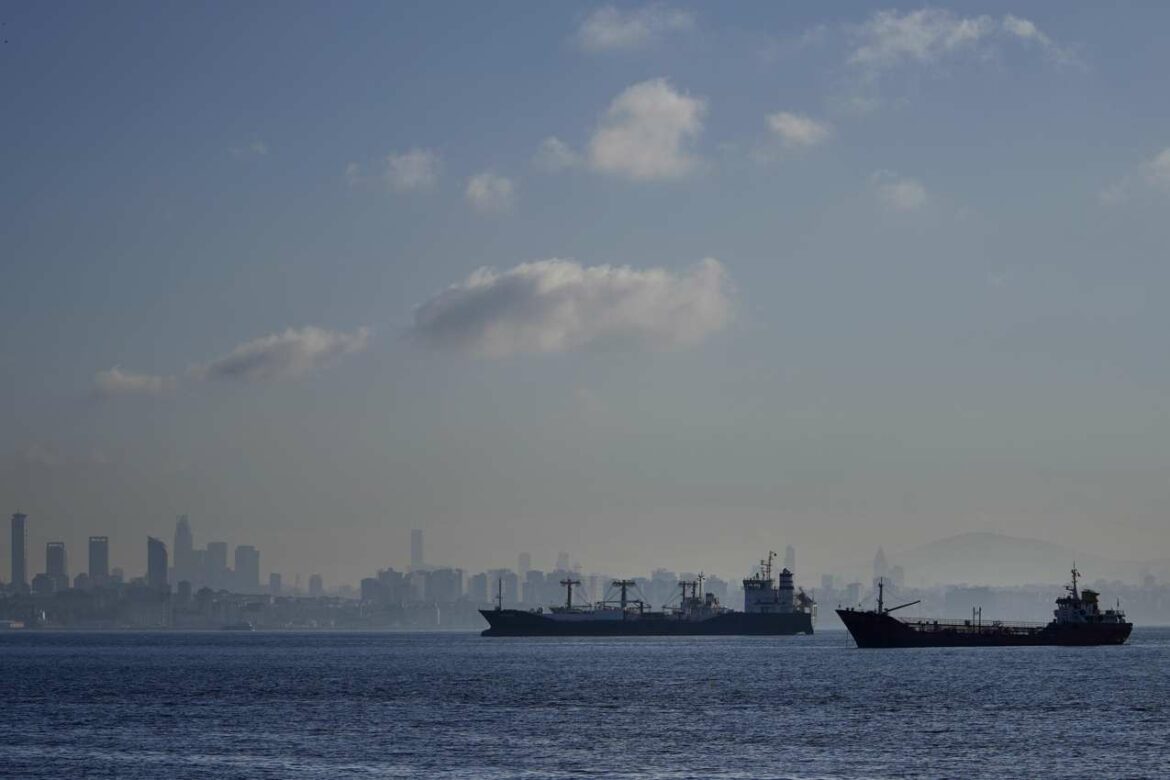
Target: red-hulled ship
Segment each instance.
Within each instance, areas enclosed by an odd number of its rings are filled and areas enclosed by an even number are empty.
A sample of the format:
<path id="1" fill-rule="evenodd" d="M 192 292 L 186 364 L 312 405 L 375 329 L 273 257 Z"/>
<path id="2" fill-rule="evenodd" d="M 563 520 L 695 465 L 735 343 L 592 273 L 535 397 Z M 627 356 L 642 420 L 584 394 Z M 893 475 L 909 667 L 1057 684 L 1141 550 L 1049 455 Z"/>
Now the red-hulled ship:
<path id="1" fill-rule="evenodd" d="M 916 601 L 890 608 L 884 608 L 884 584 L 880 579 L 877 610 L 836 609 L 836 612 L 860 648 L 947 647 L 1050 645 L 1084 646 L 1093 645 L 1117 645 L 1125 643 L 1133 627 L 1120 609 L 1099 609 L 1097 592 L 1089 589 L 1078 590 L 1079 572 L 1073 567 L 1071 584 L 1066 586 L 1067 594 L 1056 599 L 1054 619 L 1047 624 L 994 621 L 984 622 L 980 612 L 969 620 L 942 620 L 927 618 L 896 618 L 889 613 L 920 603 Z"/>

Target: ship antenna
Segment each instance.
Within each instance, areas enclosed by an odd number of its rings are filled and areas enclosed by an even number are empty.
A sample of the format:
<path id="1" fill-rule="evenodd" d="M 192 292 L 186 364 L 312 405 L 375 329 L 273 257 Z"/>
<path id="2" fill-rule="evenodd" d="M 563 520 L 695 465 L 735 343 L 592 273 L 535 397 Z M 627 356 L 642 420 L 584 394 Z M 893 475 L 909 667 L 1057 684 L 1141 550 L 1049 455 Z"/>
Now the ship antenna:
<path id="1" fill-rule="evenodd" d="M 497 604 L 496 611 L 502 611 L 502 576 L 499 576 L 497 582 Z"/>
<path id="2" fill-rule="evenodd" d="M 1079 574 L 1074 560 L 1072 571 L 1071 569 L 1072 581 L 1071 589 L 1073 598 L 1079 598 L 1077 587 L 1077 582 Z"/>
<path id="3" fill-rule="evenodd" d="M 884 578 L 878 578 L 878 613 L 884 613 Z"/>

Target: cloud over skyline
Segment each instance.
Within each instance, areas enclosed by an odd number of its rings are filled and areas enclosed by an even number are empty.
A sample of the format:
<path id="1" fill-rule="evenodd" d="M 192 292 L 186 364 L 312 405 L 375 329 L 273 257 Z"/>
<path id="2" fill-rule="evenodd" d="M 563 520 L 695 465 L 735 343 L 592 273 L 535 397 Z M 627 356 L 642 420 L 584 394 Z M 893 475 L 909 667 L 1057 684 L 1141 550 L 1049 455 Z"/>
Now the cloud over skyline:
<path id="1" fill-rule="evenodd" d="M 639 48 L 656 42 L 670 33 L 692 29 L 695 23 L 693 13 L 670 8 L 663 4 L 655 3 L 644 7 L 625 10 L 609 5 L 598 8 L 586 16 L 576 34 L 577 41 L 584 50 L 594 53 L 613 50 L 627 50 Z"/>
<path id="2" fill-rule="evenodd" d="M 371 331 L 364 327 L 350 333 L 329 330 L 312 326 L 297 329 L 291 327 L 282 332 L 259 338 L 240 344 L 225 356 L 193 368 L 191 374 L 197 378 L 211 380 L 256 381 L 298 376 L 308 373 L 341 356 L 360 352 L 367 347 Z"/>
<path id="3" fill-rule="evenodd" d="M 606 265 L 586 267 L 573 260 L 555 259 L 520 264 L 502 273 L 482 267 L 421 305 L 416 311 L 411 335 L 432 348 L 495 358 L 524 353 L 555 353 L 593 347 L 669 349 L 697 344 L 727 323 L 732 313 L 728 279 L 723 265 L 710 257 L 683 274 L 660 268 L 643 270 Z"/>
<path id="4" fill-rule="evenodd" d="M 589 160 L 593 170 L 638 181 L 678 179 L 690 173 L 699 162 L 690 149 L 702 130 L 707 107 L 706 100 L 678 92 L 665 78 L 657 78 L 635 84 L 627 88 L 612 101 L 589 143 Z"/>

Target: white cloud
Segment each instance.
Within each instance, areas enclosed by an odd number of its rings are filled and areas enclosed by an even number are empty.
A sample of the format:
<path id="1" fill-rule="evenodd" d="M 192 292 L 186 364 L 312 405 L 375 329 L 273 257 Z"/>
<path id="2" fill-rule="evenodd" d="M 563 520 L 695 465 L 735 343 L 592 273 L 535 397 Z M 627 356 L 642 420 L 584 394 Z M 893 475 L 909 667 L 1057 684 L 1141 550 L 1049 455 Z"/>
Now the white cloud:
<path id="1" fill-rule="evenodd" d="M 887 206 L 895 210 L 905 212 L 914 211 L 926 205 L 928 200 L 928 194 L 924 186 L 918 181 L 914 179 L 900 176 L 892 171 L 876 171 L 871 177 L 871 182 L 880 200 Z"/>
<path id="2" fill-rule="evenodd" d="M 1128 174 L 1098 192 L 1098 198 L 1103 206 L 1117 206 L 1144 192 L 1148 193 L 1149 188 L 1170 191 L 1170 147 L 1167 147 L 1153 157 L 1141 163 L 1136 174 Z"/>
<path id="3" fill-rule="evenodd" d="M 116 366 L 109 369 L 97 372 L 94 377 L 94 388 L 97 394 L 104 396 L 141 395 L 159 395 L 173 390 L 176 384 L 174 378 L 169 376 L 161 376 L 125 371 Z"/>
<path id="4" fill-rule="evenodd" d="M 831 129 L 828 124 L 815 120 L 805 115 L 788 112 L 777 112 L 766 116 L 767 126 L 781 141 L 785 147 L 809 147 L 817 145 L 828 139 L 831 134 Z"/>
<path id="5" fill-rule="evenodd" d="M 636 180 L 658 180 L 679 178 L 693 170 L 697 161 L 689 152 L 689 147 L 701 132 L 706 108 L 705 100 L 679 93 L 664 79 L 659 78 L 632 85 L 614 99 L 590 141 L 589 154 L 590 164 L 595 170 Z"/>
<path id="6" fill-rule="evenodd" d="M 694 17 L 690 12 L 672 9 L 662 4 L 652 4 L 641 8 L 624 11 L 611 5 L 598 8 L 586 17 L 577 32 L 577 40 L 583 49 L 594 52 L 638 48 L 654 43 L 668 33 L 692 29 L 694 25 Z"/>
<path id="7" fill-rule="evenodd" d="M 1127 176 L 1103 188 L 1098 194 L 1098 198 L 1101 204 L 1110 207 L 1119 205 L 1125 202 L 1129 198 L 1133 183 L 1131 177 Z"/>
<path id="8" fill-rule="evenodd" d="M 229 153 L 237 159 L 243 159 L 251 157 L 260 157 L 267 156 L 269 149 L 266 143 L 260 140 L 254 140 L 247 145 L 229 148 Z"/>
<path id="9" fill-rule="evenodd" d="M 364 182 L 365 178 L 361 165 L 355 162 L 350 162 L 346 164 L 345 173 L 346 182 L 351 186 L 357 186 Z"/>
<path id="10" fill-rule="evenodd" d="M 305 374 L 340 356 L 360 352 L 366 348 L 370 335 L 369 328 L 361 328 L 351 333 L 340 332 L 309 326 L 263 337 L 241 344 L 231 351 L 228 355 L 192 369 L 192 374 L 199 378 L 251 381 L 272 379 Z"/>
<path id="11" fill-rule="evenodd" d="M 730 320 L 731 306 L 725 269 L 716 259 L 706 259 L 686 273 L 676 273 L 661 268 L 644 270 L 604 265 L 585 267 L 571 260 L 553 259 L 522 264 L 501 273 L 483 267 L 417 308 L 412 334 L 423 343 L 434 348 L 494 357 L 523 353 L 555 353 L 585 348 L 611 346 L 668 349 L 696 344 Z"/>
<path id="12" fill-rule="evenodd" d="M 863 24 L 853 30 L 855 44 L 848 59 L 849 63 L 873 71 L 887 69 L 908 63 L 927 64 L 965 52 L 985 53 L 994 41 L 1011 40 L 1038 45 L 1044 51 L 1058 61 L 1069 61 L 1070 56 L 1031 21 L 1008 14 L 998 21 L 990 16 L 961 17 L 946 9 L 924 8 L 902 14 L 892 10 L 876 12 Z"/>
<path id="13" fill-rule="evenodd" d="M 1170 188 L 1170 148 L 1169 146 L 1143 165 L 1143 172 L 1147 181 L 1153 185 L 1165 188 Z"/>
<path id="14" fill-rule="evenodd" d="M 385 161 L 385 176 L 391 187 L 398 191 L 405 191 L 431 188 L 437 182 L 441 166 L 441 157 L 437 152 L 427 149 L 415 148 L 406 152 L 389 154 Z"/>
<path id="15" fill-rule="evenodd" d="M 515 188 L 513 182 L 508 178 L 489 172 L 484 172 L 468 178 L 466 186 L 465 195 L 468 201 L 478 210 L 486 212 L 501 212 L 510 210 L 513 206 Z"/>
<path id="16" fill-rule="evenodd" d="M 581 163 L 580 155 L 567 144 L 556 137 L 548 137 L 542 141 L 533 158 L 534 164 L 543 170 L 551 172 L 558 172 L 575 167 Z"/>

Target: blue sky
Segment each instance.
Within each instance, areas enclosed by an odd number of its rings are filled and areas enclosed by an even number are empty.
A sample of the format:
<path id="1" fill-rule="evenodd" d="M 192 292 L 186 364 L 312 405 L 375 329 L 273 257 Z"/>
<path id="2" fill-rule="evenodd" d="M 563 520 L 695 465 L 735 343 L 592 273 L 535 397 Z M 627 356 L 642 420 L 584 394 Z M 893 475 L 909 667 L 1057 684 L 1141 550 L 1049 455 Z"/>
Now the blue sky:
<path id="1" fill-rule="evenodd" d="M 0 385 L 0 496 L 33 518 L 33 545 L 63 537 L 79 572 L 85 535 L 110 533 L 115 564 L 141 569 L 145 533 L 170 536 L 175 514 L 190 512 L 198 538 L 259 545 L 264 569 L 353 581 L 379 567 L 405 564 L 408 528 L 426 528 L 432 557 L 470 568 L 510 565 L 521 548 L 548 562 L 562 548 L 587 568 L 641 571 L 653 564 L 737 573 L 770 546 L 795 543 L 812 573 L 963 530 L 995 530 L 1050 539 L 1128 559 L 1167 556 L 1168 379 L 1165 355 L 1170 138 L 1164 6 L 958 4 L 941 6 L 746 4 L 47 4 L 2 5 L 0 191 L 4 380 Z"/>

